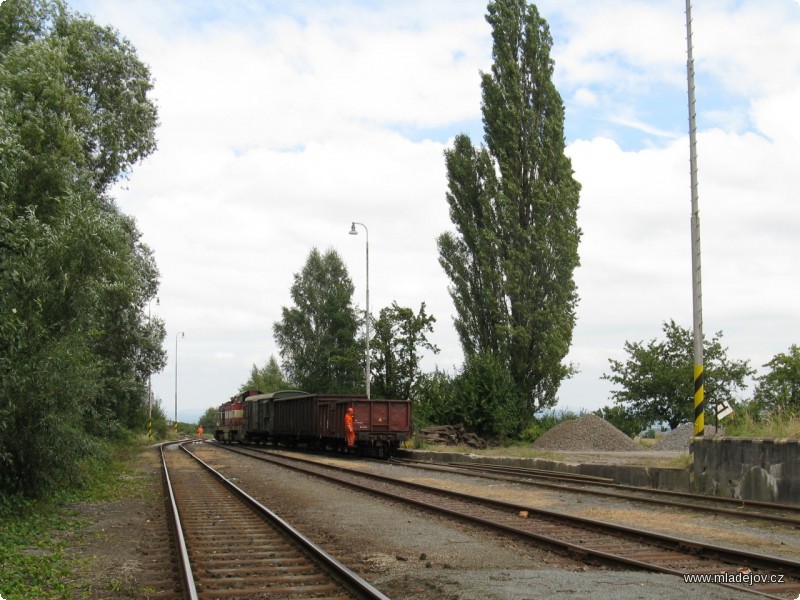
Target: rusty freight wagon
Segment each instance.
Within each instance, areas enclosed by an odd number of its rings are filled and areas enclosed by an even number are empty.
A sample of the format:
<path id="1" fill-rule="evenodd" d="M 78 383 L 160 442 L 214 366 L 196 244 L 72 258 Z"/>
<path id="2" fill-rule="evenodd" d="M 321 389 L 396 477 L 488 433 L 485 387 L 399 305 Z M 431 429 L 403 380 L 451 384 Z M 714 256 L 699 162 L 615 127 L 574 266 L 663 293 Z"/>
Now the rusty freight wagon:
<path id="1" fill-rule="evenodd" d="M 255 393 L 244 399 L 244 441 L 254 443 L 270 443 L 290 446 L 303 445 L 313 448 L 324 448 L 338 450 L 346 449 L 344 426 L 344 415 L 348 407 L 354 408 L 355 449 L 359 454 L 387 457 L 404 441 L 411 437 L 411 402 L 407 400 L 369 400 L 363 396 L 313 394 L 297 391 L 284 391 L 264 394 Z"/>

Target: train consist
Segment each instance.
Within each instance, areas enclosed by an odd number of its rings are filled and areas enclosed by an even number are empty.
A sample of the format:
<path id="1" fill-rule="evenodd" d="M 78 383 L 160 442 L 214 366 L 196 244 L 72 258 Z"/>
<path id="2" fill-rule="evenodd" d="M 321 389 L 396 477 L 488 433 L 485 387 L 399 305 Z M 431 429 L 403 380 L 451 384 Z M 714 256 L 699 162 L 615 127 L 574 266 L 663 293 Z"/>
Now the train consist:
<path id="1" fill-rule="evenodd" d="M 387 458 L 404 441 L 411 438 L 411 402 L 407 400 L 374 400 L 361 396 L 343 396 L 312 394 L 293 390 L 268 393 L 256 391 L 242 392 L 220 407 L 218 424 L 215 431 L 215 439 L 220 442 L 269 443 L 290 446 L 304 445 L 310 448 L 332 449 L 339 451 L 352 450 L 360 454 Z M 350 450 L 346 444 L 344 419 L 347 409 L 353 407 L 354 413 L 355 445 Z"/>

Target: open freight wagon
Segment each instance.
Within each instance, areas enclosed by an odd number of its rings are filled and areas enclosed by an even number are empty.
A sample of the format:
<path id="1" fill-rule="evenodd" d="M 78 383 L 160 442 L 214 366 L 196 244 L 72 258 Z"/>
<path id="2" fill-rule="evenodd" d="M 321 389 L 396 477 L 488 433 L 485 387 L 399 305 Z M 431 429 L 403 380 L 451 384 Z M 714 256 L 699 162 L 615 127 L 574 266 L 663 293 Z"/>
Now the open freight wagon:
<path id="1" fill-rule="evenodd" d="M 285 391 L 251 395 L 244 398 L 244 425 L 243 434 L 239 439 L 252 443 L 270 443 L 291 446 L 304 445 L 311 448 L 325 448 L 339 451 L 346 450 L 344 426 L 344 416 L 348 407 L 354 407 L 354 424 L 356 436 L 355 449 L 359 454 L 388 458 L 404 441 L 410 439 L 412 426 L 411 402 L 407 400 L 369 400 L 364 396 L 309 394 L 298 391 Z"/>

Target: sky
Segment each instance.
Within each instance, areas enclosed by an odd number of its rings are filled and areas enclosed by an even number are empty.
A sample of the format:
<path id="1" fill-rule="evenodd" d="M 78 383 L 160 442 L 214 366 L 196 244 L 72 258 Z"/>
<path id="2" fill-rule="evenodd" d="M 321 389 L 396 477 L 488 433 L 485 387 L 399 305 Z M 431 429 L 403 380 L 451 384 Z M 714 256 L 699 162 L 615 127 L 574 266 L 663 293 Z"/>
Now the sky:
<path id="1" fill-rule="evenodd" d="M 444 152 L 458 133 L 468 133 L 476 146 L 482 144 L 480 73 L 491 70 L 491 34 L 484 0 L 324 1 L 71 0 L 69 7 L 119 30 L 151 70 L 160 119 L 158 149 L 113 190 L 120 209 L 135 218 L 162 274 L 160 292 L 147 311 L 165 321 L 168 365 L 152 378 L 152 389 L 169 417 L 190 422 L 235 394 L 252 370 L 280 352 L 271 333 L 283 306 L 291 306 L 290 287 L 313 248 L 337 250 L 349 270 L 359 311 L 366 307 L 366 234 L 347 235 L 354 220 L 368 229 L 370 311 L 374 315 L 393 302 L 418 310 L 422 302 L 437 321 L 431 339 L 441 352 L 424 356 L 423 369 L 454 371 L 463 362 L 446 275 L 438 263 L 436 237 L 453 227 L 448 215 Z M 565 360 L 579 371 L 560 387 L 558 408 L 579 412 L 612 405 L 609 360 L 626 360 L 625 343 L 662 339 L 663 324 L 670 320 L 692 329 L 691 230 L 685 0 L 542 0 L 537 5 L 553 36 L 554 82 L 564 101 L 566 153 L 582 186 L 578 222 L 583 232 L 575 278 L 580 298 L 571 349 Z M 692 6 L 697 108 L 698 189 L 701 239 L 703 328 L 707 338 L 720 331 L 730 359 L 747 361 L 762 374 L 764 364 L 800 339 L 800 0 L 705 0 Z"/>

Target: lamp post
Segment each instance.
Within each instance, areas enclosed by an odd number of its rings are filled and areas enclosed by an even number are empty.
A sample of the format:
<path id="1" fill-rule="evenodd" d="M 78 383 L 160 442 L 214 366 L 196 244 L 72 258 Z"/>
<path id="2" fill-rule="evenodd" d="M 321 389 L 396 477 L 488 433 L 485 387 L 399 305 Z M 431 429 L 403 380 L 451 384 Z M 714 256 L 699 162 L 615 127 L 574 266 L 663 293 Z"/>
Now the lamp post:
<path id="1" fill-rule="evenodd" d="M 178 332 L 176 335 L 175 368 L 175 417 L 174 426 L 175 432 L 177 435 L 178 428 L 177 407 L 178 391 L 177 393 L 178 385 L 178 336 L 185 337 L 184 332 Z"/>
<path id="2" fill-rule="evenodd" d="M 370 327 L 369 304 L 369 253 L 368 230 L 366 226 L 362 223 L 356 222 L 352 222 L 351 226 L 350 235 L 358 235 L 355 225 L 359 225 L 364 228 L 366 236 L 366 305 L 365 312 L 366 334 L 365 350 L 366 354 L 365 383 L 366 381 L 366 394 L 368 401 L 370 398 L 370 353 L 369 349 Z"/>

